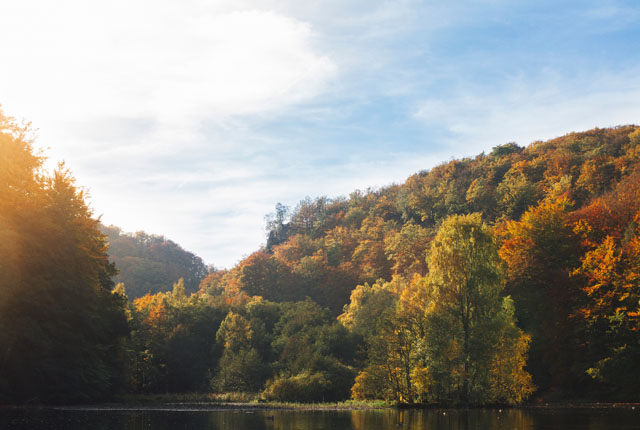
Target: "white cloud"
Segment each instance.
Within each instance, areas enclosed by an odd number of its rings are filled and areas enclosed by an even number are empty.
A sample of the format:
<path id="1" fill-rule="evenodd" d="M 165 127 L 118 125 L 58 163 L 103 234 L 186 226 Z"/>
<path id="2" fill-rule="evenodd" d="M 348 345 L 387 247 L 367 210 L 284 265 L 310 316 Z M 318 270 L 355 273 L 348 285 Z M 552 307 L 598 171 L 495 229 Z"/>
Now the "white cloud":
<path id="1" fill-rule="evenodd" d="M 99 3 L 77 0 L 54 2 L 26 0 L 0 3 L 0 50 L 4 67 L 0 68 L 0 102 L 7 114 L 32 121 L 40 129 L 39 143 L 45 146 L 52 165 L 64 158 L 80 183 L 90 189 L 92 205 L 105 222 L 117 224 L 130 231 L 142 229 L 170 237 L 214 263 L 228 265 L 263 241 L 262 218 L 271 204 L 267 175 L 260 154 L 278 144 L 249 130 L 242 117 L 261 115 L 274 115 L 295 104 L 307 101 L 321 94 L 339 71 L 336 62 L 320 47 L 312 23 L 288 15 L 286 8 L 259 8 L 257 3 L 241 5 L 233 2 L 117 0 Z M 231 218 L 209 215 L 217 211 L 234 213 Z"/>
<path id="2" fill-rule="evenodd" d="M 193 2 L 112 1 L 99 4 L 81 1 L 65 2 L 43 2 L 23 1 L 5 3 L 0 9 L 0 41 L 6 67 L 0 72 L 0 98 L 7 109 L 36 121 L 46 118 L 60 120 L 118 117 L 154 118 L 165 124 L 180 124 L 189 119 L 196 123 L 202 118 L 270 111 L 307 99 L 317 94 L 337 70 L 330 58 L 314 49 L 314 34 L 309 24 L 273 12 L 254 10 L 224 12 Z"/>

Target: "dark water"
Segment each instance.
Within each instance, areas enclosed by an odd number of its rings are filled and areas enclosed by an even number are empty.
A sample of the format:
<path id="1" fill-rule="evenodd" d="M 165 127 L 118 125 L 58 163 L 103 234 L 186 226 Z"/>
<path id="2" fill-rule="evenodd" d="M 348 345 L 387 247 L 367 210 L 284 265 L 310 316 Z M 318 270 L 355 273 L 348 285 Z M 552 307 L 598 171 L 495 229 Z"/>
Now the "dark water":
<path id="1" fill-rule="evenodd" d="M 249 430 L 275 429 L 318 430 L 322 429 L 369 430 L 428 430 L 507 429 L 511 430 L 544 429 L 548 430 L 573 429 L 601 430 L 608 429 L 640 429 L 640 408 L 612 408 L 607 409 L 483 410 L 367 410 L 345 411 L 262 411 L 160 410 L 107 410 L 35 409 L 0 409 L 0 429 L 74 429 L 105 430 L 109 429 L 146 430 L 200 429 L 205 430 Z"/>

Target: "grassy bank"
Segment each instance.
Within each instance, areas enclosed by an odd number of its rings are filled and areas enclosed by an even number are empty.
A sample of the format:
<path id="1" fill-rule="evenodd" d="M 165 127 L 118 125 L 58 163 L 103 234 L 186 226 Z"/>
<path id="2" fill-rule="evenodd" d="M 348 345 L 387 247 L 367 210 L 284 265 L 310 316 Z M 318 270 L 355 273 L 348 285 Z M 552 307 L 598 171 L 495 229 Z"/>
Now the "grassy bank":
<path id="1" fill-rule="evenodd" d="M 183 393 L 175 394 L 170 393 L 166 394 L 129 394 L 118 397 L 115 402 L 103 405 L 104 407 L 123 408 L 134 408 L 138 407 L 147 408 L 169 407 L 194 408 L 246 409 L 282 409 L 305 410 L 344 410 L 377 409 L 392 407 L 393 405 L 381 400 L 371 401 L 361 401 L 349 400 L 341 402 L 323 403 L 308 403 L 265 401 L 260 399 L 259 394 L 249 393 Z"/>

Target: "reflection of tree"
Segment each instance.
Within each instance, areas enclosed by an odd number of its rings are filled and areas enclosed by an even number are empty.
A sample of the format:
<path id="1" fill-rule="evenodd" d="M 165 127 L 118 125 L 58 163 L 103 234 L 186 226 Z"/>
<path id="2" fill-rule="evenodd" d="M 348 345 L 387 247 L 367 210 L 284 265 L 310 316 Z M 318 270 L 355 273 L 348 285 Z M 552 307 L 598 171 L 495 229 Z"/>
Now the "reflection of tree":
<path id="1" fill-rule="evenodd" d="M 535 419 L 534 414 L 527 410 L 511 409 L 500 410 L 496 409 L 429 409 L 425 410 L 391 410 L 369 411 L 351 411 L 351 429 L 356 430 L 371 430 L 401 428 L 406 430 L 439 429 L 459 430 L 482 429 L 522 429 L 535 428 Z"/>

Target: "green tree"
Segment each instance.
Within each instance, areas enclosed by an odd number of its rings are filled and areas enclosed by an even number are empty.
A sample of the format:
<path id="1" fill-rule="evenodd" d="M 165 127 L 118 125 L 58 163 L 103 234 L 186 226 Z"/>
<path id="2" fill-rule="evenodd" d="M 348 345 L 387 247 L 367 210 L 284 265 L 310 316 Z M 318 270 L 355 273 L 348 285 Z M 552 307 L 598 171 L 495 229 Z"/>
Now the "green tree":
<path id="1" fill-rule="evenodd" d="M 182 282 L 176 282 L 172 292 L 149 294 L 135 300 L 131 308 L 133 330 L 128 343 L 130 359 L 128 368 L 130 388 L 137 392 L 191 392 L 208 390 L 210 380 L 217 366 L 222 350 L 216 342 L 216 331 L 228 313 L 228 307 L 210 302 L 207 297 L 193 294 L 187 298 Z"/>
<path id="2" fill-rule="evenodd" d="M 249 322 L 245 317 L 231 310 L 218 329 L 216 336 L 217 342 L 223 346 L 223 353 L 219 363 L 218 373 L 212 382 L 214 388 L 223 391 L 246 391 L 255 392 L 261 388 L 265 378 L 265 370 L 259 352 L 253 346 L 253 331 Z"/>
<path id="3" fill-rule="evenodd" d="M 344 307 L 344 313 L 337 318 L 346 328 L 363 336 L 367 339 L 372 337 L 379 333 L 385 321 L 390 319 L 394 312 L 397 299 L 397 294 L 393 291 L 393 287 L 391 283 L 380 280 L 372 285 L 365 283 L 354 288 L 350 297 L 350 303 Z"/>
<path id="4" fill-rule="evenodd" d="M 302 399 L 317 401 L 344 400 L 349 397 L 355 374 L 352 368 L 357 358 L 357 352 L 360 345 L 360 337 L 350 333 L 333 319 L 330 312 L 310 300 L 302 302 L 283 304 L 281 317 L 275 327 L 274 339 L 272 346 L 277 356 L 274 368 L 278 376 L 267 385 L 264 394 L 267 398 L 293 400 L 297 400 L 288 393 L 299 393 Z M 308 376 L 312 380 L 305 382 Z"/>
<path id="5" fill-rule="evenodd" d="M 520 164 L 518 164 L 510 169 L 505 175 L 502 181 L 498 186 L 496 191 L 498 202 L 503 213 L 514 219 L 518 219 L 530 205 L 536 204 L 536 190 L 535 186 L 527 177 Z"/>
<path id="6" fill-rule="evenodd" d="M 503 269 L 494 238 L 488 226 L 483 223 L 479 214 L 452 216 L 444 221 L 432 243 L 428 258 L 429 270 L 428 283 L 433 301 L 427 310 L 426 351 L 425 363 L 428 370 L 427 386 L 429 395 L 439 399 L 479 404 L 505 399 L 522 400 L 532 391 L 532 386 L 523 368 L 524 359 L 519 361 L 520 366 L 514 369 L 509 380 L 508 375 L 501 375 L 500 385 L 493 384 L 492 363 L 507 351 L 518 353 L 521 359 L 526 353 L 526 348 L 515 348 L 512 342 L 521 342 L 524 335 L 514 324 L 510 299 L 501 297 L 503 286 Z M 518 397 L 502 392 L 512 390 L 516 385 L 522 395 Z"/>

